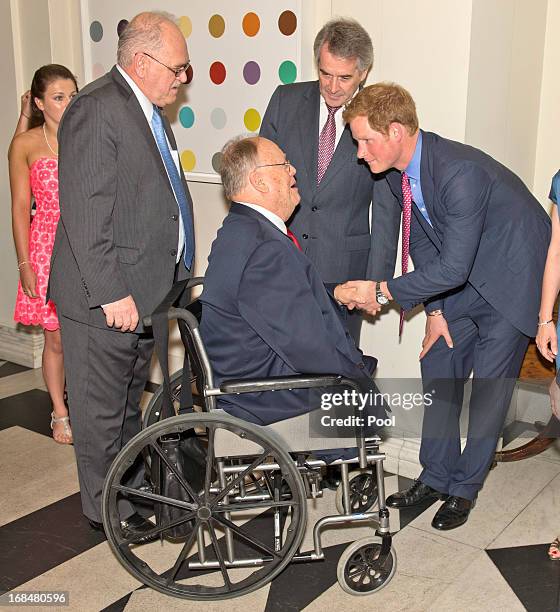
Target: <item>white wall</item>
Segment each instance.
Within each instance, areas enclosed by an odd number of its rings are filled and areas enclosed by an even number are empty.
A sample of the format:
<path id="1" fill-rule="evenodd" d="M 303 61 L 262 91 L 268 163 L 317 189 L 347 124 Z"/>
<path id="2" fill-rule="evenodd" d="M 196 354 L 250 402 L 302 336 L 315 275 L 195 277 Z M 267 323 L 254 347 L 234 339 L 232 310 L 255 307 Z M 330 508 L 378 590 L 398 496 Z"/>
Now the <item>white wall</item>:
<path id="1" fill-rule="evenodd" d="M 524 178 L 541 202 L 545 203 L 551 177 L 560 163 L 555 139 L 560 129 L 558 62 L 560 55 L 560 2 L 542 0 L 350 0 L 304 0 L 302 26 L 302 78 L 316 78 L 311 47 L 316 32 L 327 19 L 334 15 L 353 16 L 371 33 L 375 50 L 375 64 L 368 81 L 393 80 L 407 87 L 415 98 L 422 127 L 479 146 L 507 164 Z M 27 84 L 36 66 L 52 60 L 69 65 L 79 77 L 83 73 L 80 45 L 79 0 L 10 0 L 10 6 L 20 19 L 14 46 L 10 39 L 10 8 L 2 2 L 0 14 L 7 36 L 2 36 L 4 82 L 13 95 L 7 97 L 0 137 L 5 151 L 17 114 L 16 103 L 23 88 L 17 81 Z M 391 309 L 372 324 L 365 324 L 362 336 L 362 348 L 380 358 L 380 376 L 418 376 L 418 357 L 424 324 L 424 315 L 416 315 L 406 324 L 402 344 L 397 341 L 398 315 L 396 309 Z M 203 274 L 210 245 L 227 210 L 219 185 L 191 182 L 190 186 L 195 204 L 197 245 L 196 274 Z M 9 196 L 5 164 L 2 168 L 2 232 L 0 281 L 5 288 L 0 299 L 0 326 L 11 319 L 17 274 L 9 227 Z M 172 363 L 179 363 L 177 344 L 172 347 Z"/>
<path id="2" fill-rule="evenodd" d="M 534 193 L 541 203 L 547 203 L 552 176 L 560 167 L 560 148 L 558 144 L 558 136 L 560 132 L 560 79 L 558 73 L 558 58 L 560 58 L 560 37 L 558 33 L 560 28 L 560 3 L 556 0 L 549 0 L 547 10 L 543 68 L 542 77 L 542 86 L 538 114 L 537 147 L 534 180 Z"/>

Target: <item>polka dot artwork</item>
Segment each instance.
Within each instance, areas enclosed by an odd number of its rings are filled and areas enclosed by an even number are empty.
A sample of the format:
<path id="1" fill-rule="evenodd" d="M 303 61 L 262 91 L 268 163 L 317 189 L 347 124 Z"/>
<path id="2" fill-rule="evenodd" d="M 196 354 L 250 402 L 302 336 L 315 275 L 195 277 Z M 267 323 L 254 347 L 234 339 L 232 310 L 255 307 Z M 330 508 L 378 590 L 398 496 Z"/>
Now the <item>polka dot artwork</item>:
<path id="1" fill-rule="evenodd" d="M 210 19 L 208 25 L 208 29 L 211 35 L 215 38 L 219 38 L 224 34 L 225 28 L 225 21 L 221 15 L 213 15 Z"/>
<path id="2" fill-rule="evenodd" d="M 243 31 L 247 36 L 252 37 L 257 35 L 260 29 L 260 21 L 259 16 L 252 12 L 248 12 L 243 18 L 242 25 Z"/>
<path id="3" fill-rule="evenodd" d="M 296 80 L 297 73 L 297 69 L 294 63 L 290 60 L 286 60 L 280 64 L 278 71 L 279 78 L 283 84 L 287 84 L 292 83 Z"/>
<path id="4" fill-rule="evenodd" d="M 189 38 L 192 32 L 192 23 L 189 17 L 185 16 L 181 16 L 178 20 L 178 25 L 184 37 L 187 39 Z"/>
<path id="5" fill-rule="evenodd" d="M 210 78 L 213 83 L 217 85 L 221 84 L 225 81 L 226 75 L 226 69 L 224 65 L 220 62 L 213 62 L 210 67 L 209 72 Z"/>
<path id="6" fill-rule="evenodd" d="M 227 117 L 224 109 L 220 108 L 216 108 L 212 110 L 210 116 L 210 120 L 212 125 L 215 129 L 219 130 L 223 129 L 226 125 L 227 121 Z"/>
<path id="7" fill-rule="evenodd" d="M 232 137 L 245 133 L 258 133 L 269 100 L 276 87 L 293 83 L 302 78 L 301 67 L 302 8 L 304 0 L 280 0 L 273 2 L 257 2 L 222 0 L 208 2 L 187 2 L 183 0 L 160 0 L 157 8 L 175 16 L 180 30 L 186 41 L 191 64 L 186 73 L 187 86 L 179 89 L 177 102 L 168 107 L 166 114 L 172 125 L 183 170 L 202 180 L 215 180 L 220 167 L 222 146 Z M 84 42 L 86 77 L 80 86 L 110 71 L 115 62 L 118 39 L 134 15 L 144 10 L 153 10 L 153 0 L 83 0 L 89 37 Z"/>
<path id="8" fill-rule="evenodd" d="M 190 150 L 184 150 L 181 154 L 180 158 L 182 167 L 185 172 L 189 172 L 195 169 L 196 163 L 196 158 L 194 153 Z"/>
<path id="9" fill-rule="evenodd" d="M 250 108 L 245 112 L 244 119 L 244 124 L 248 131 L 253 132 L 257 132 L 260 126 L 261 122 L 261 117 L 258 111 L 254 108 Z"/>
<path id="10" fill-rule="evenodd" d="M 252 61 L 248 61 L 245 65 L 243 69 L 243 76 L 245 80 L 248 84 L 253 85 L 259 81 L 261 73 L 258 63 Z"/>
<path id="11" fill-rule="evenodd" d="M 282 12 L 278 20 L 278 27 L 281 33 L 287 36 L 292 35 L 295 31 L 297 27 L 297 17 L 291 10 L 287 10 Z"/>
<path id="12" fill-rule="evenodd" d="M 100 42 L 103 37 L 103 29 L 102 24 L 98 21 L 93 21 L 90 25 L 90 36 L 93 42 Z"/>
<path id="13" fill-rule="evenodd" d="M 222 155 L 221 152 L 216 152 L 212 157 L 212 167 L 216 173 L 220 173 Z"/>
<path id="14" fill-rule="evenodd" d="M 190 84 L 193 78 L 194 74 L 194 70 L 192 65 L 189 65 L 189 66 L 186 73 L 187 80 L 186 81 L 187 84 Z"/>
<path id="15" fill-rule="evenodd" d="M 117 26 L 117 36 L 120 37 L 122 33 L 128 24 L 129 23 L 128 20 L 124 19 L 120 20 Z"/>
<path id="16" fill-rule="evenodd" d="M 179 117 L 181 125 L 186 128 L 190 128 L 193 126 L 195 119 L 194 112 L 190 107 L 186 106 L 181 109 L 179 113 Z"/>

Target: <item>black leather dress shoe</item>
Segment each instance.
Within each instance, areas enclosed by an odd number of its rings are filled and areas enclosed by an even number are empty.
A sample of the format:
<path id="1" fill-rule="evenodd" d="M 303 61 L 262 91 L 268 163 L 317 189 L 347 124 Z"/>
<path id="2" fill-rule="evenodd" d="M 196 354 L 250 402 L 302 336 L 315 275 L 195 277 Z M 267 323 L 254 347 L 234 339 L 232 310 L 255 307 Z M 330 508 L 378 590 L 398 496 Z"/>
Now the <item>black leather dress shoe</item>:
<path id="1" fill-rule="evenodd" d="M 442 493 L 423 483 L 418 480 L 415 480 L 412 486 L 408 489 L 389 496 L 386 501 L 387 506 L 395 508 L 404 508 L 416 505 L 428 499 L 437 500 L 447 499 L 447 495 Z"/>
<path id="2" fill-rule="evenodd" d="M 137 513 L 135 513 L 123 521 L 120 524 L 122 532 L 122 536 L 125 538 L 135 538 L 154 529 L 155 525 Z M 153 535 L 149 536 L 145 536 L 137 540 L 137 543 L 145 543 L 157 540 L 159 536 L 157 535 Z"/>
<path id="3" fill-rule="evenodd" d="M 436 513 L 432 521 L 432 527 L 439 530 L 450 530 L 458 527 L 466 523 L 471 509 L 475 506 L 475 501 L 456 496 L 450 496 L 442 505 Z"/>

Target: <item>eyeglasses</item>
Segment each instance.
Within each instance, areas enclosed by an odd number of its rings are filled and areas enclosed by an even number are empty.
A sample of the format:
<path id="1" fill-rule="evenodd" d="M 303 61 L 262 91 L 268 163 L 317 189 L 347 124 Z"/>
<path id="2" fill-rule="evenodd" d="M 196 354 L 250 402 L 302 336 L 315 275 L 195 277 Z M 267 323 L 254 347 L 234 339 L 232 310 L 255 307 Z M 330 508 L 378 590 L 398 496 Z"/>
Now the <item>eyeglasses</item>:
<path id="1" fill-rule="evenodd" d="M 179 78 L 183 72 L 187 71 L 190 65 L 190 60 L 184 65 L 178 68 L 173 68 L 165 64 L 148 53 L 142 51 L 142 53 L 166 68 L 174 74 L 175 78 Z"/>
<path id="2" fill-rule="evenodd" d="M 291 166 L 292 166 L 291 161 L 287 160 L 284 162 L 268 164 L 263 164 L 255 166 L 255 169 L 259 168 L 268 167 L 284 166 L 288 171 Z"/>

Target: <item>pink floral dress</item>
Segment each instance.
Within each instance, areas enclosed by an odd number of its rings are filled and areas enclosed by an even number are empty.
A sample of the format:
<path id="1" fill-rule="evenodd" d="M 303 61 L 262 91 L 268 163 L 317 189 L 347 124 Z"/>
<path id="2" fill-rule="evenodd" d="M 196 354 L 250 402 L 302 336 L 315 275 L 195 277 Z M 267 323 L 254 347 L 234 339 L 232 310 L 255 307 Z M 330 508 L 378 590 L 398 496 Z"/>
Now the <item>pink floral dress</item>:
<path id="1" fill-rule="evenodd" d="M 15 321 L 27 325 L 39 325 L 50 331 L 60 328 L 54 303 L 51 301 L 45 302 L 47 288 L 50 271 L 50 260 L 57 226 L 60 214 L 59 207 L 58 174 L 58 163 L 56 158 L 42 157 L 33 162 L 30 168 L 30 184 L 36 203 L 36 212 L 30 225 L 29 244 L 29 261 L 37 276 L 37 298 L 31 298 L 24 294 L 20 282 L 18 286 L 14 317 Z"/>

